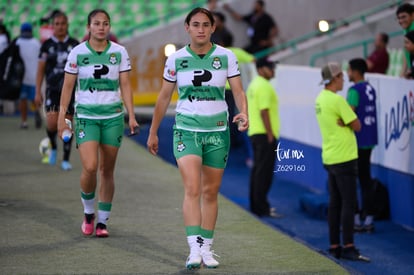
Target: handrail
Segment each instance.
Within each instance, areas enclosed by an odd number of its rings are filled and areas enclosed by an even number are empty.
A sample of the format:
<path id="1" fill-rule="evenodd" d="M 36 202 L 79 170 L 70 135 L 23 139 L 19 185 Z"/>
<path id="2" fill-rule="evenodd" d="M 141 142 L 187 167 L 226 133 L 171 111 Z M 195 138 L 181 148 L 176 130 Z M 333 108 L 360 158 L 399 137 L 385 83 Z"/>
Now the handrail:
<path id="1" fill-rule="evenodd" d="M 368 55 L 368 45 L 374 42 L 375 38 L 371 38 L 359 41 L 342 46 L 327 50 L 322 51 L 314 54 L 310 57 L 310 61 L 309 63 L 311 67 L 314 67 L 317 59 L 326 56 L 336 53 L 362 46 L 363 48 L 363 54 L 365 59 Z M 403 35 L 404 32 L 401 30 L 398 31 L 387 33 L 390 38 L 398 36 Z"/>
<path id="2" fill-rule="evenodd" d="M 377 13 L 385 9 L 400 5 L 405 0 L 390 0 L 387 2 L 379 5 L 375 7 L 368 10 L 363 11 L 359 13 L 344 19 L 336 21 L 331 27 L 329 31 L 325 33 L 321 33 L 320 31 L 316 30 L 308 33 L 304 35 L 290 40 L 270 48 L 266 49 L 253 55 L 257 58 L 261 58 L 269 55 L 281 50 L 292 48 L 295 52 L 298 44 L 305 41 L 318 36 L 325 35 L 331 35 L 334 31 L 340 27 L 349 25 L 349 24 L 360 20 L 365 23 L 367 17 Z"/>

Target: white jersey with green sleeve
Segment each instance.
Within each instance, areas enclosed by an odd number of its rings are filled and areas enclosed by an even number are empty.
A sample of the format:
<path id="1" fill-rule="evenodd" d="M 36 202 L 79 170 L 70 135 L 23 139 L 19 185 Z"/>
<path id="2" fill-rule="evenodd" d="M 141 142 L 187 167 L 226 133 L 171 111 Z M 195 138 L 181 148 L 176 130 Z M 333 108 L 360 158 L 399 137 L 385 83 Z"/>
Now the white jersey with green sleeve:
<path id="1" fill-rule="evenodd" d="M 228 78 L 239 76 L 240 74 L 236 57 L 231 51 L 220 46 L 213 44 L 213 46 L 206 55 L 200 56 L 194 53 L 189 46 L 184 47 L 168 57 L 166 62 L 163 76 L 166 81 L 177 83 L 178 92 L 179 96 L 176 108 L 176 128 L 197 132 L 222 131 L 226 130 L 228 126 L 227 120 L 228 114 L 225 99 L 225 85 Z"/>
<path id="2" fill-rule="evenodd" d="M 101 119 L 111 118 L 123 115 L 123 105 L 119 88 L 119 73 L 131 70 L 130 60 L 126 49 L 122 46 L 108 40 L 108 45 L 104 51 L 99 53 L 92 49 L 88 42 L 86 41 L 73 48 L 68 57 L 65 69 L 66 73 L 77 75 L 75 102 L 75 113 L 78 118 Z"/>

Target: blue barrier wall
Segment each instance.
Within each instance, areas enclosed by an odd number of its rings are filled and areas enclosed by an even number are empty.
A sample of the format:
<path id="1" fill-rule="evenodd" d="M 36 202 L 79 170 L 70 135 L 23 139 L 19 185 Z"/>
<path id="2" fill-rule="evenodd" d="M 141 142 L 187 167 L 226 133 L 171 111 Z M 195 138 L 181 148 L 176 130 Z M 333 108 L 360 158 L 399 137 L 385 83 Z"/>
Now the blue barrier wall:
<path id="1" fill-rule="evenodd" d="M 282 158 L 278 160 L 275 169 L 276 177 L 280 179 L 287 180 L 295 182 L 312 190 L 317 193 L 322 193 L 327 192 L 327 174 L 322 164 L 321 155 L 321 149 L 286 139 L 280 139 L 280 146 L 283 150 L 280 154 L 290 155 L 290 158 Z M 389 193 L 391 217 L 393 221 L 410 229 L 414 229 L 414 176 L 403 173 L 374 164 L 371 169 L 373 178 L 379 179 L 387 188 Z M 291 156 L 294 149 L 302 152 L 296 153 L 292 156 L 302 155 L 302 158 L 296 158 Z M 283 153 L 289 150 L 290 154 Z M 284 168 L 284 172 L 279 170 Z"/>

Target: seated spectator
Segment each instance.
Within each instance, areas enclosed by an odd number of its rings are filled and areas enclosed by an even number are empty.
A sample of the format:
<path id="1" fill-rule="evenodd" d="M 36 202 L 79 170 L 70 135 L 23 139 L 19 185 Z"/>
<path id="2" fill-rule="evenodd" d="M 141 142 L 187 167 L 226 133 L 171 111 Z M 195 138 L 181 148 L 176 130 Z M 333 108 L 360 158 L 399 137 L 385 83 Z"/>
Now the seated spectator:
<path id="1" fill-rule="evenodd" d="M 385 33 L 379 33 L 376 37 L 374 44 L 375 44 L 375 49 L 373 53 L 368 57 L 366 61 L 368 68 L 368 72 L 384 74 L 386 74 L 389 64 L 389 55 L 387 50 L 387 46 L 389 39 L 388 35 Z"/>

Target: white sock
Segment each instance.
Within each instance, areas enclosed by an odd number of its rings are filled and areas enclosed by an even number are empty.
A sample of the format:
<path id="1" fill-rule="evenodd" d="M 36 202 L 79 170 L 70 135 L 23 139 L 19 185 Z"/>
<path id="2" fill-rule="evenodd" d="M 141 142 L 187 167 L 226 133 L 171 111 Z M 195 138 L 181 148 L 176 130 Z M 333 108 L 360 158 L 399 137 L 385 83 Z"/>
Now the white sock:
<path id="1" fill-rule="evenodd" d="M 82 198 L 81 199 L 84 209 L 84 213 L 87 214 L 93 214 L 95 211 L 94 204 L 95 206 L 95 199 L 86 200 Z"/>
<path id="2" fill-rule="evenodd" d="M 187 236 L 187 242 L 191 251 L 196 251 L 200 249 L 200 245 L 202 244 L 202 239 L 200 235 L 189 235 L 191 236 Z"/>
<path id="3" fill-rule="evenodd" d="M 101 223 L 106 225 L 110 215 L 110 211 L 98 210 L 98 216 L 97 223 Z"/>
<path id="4" fill-rule="evenodd" d="M 355 214 L 354 217 L 354 224 L 357 225 L 361 225 L 360 214 Z"/>
<path id="5" fill-rule="evenodd" d="M 366 216 L 364 224 L 366 225 L 370 225 L 372 224 L 374 219 L 372 215 L 367 215 L 369 216 Z"/>
<path id="6" fill-rule="evenodd" d="M 203 244 L 201 248 L 201 250 L 208 251 L 210 251 L 213 244 L 213 240 L 215 239 L 211 238 L 203 238 Z"/>

